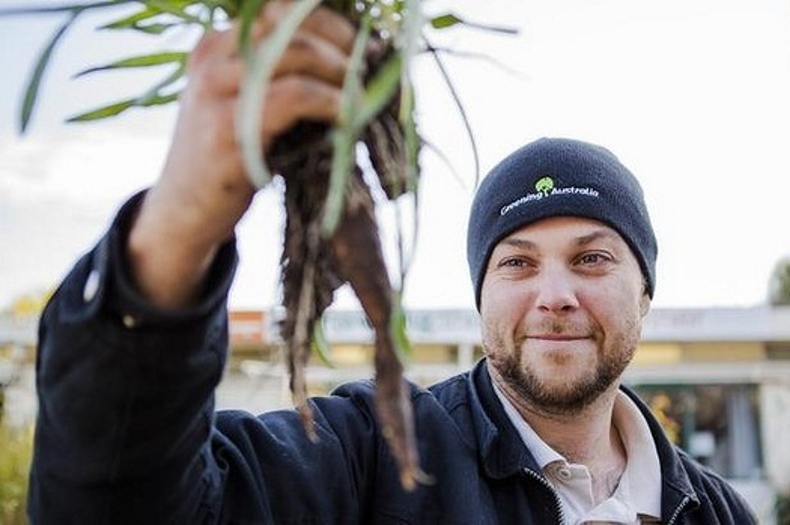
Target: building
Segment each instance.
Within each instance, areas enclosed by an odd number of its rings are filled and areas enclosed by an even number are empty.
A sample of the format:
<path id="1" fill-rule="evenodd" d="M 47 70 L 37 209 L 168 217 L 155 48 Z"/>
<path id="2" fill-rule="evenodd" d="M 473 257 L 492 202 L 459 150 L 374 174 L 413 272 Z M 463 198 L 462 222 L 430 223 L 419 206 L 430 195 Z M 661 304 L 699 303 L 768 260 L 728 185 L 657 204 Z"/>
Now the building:
<path id="1" fill-rule="evenodd" d="M 694 457 L 717 470 L 735 484 L 759 512 L 762 523 L 774 523 L 776 494 L 790 494 L 790 451 L 784 443 L 790 433 L 790 307 L 761 307 L 747 308 L 681 309 L 654 309 L 643 326 L 643 338 L 635 358 L 626 375 L 626 382 L 643 396 L 664 425 L 671 438 Z M 231 317 L 231 344 L 234 349 L 228 372 L 229 379 L 220 393 L 220 406 L 246 406 L 254 411 L 272 405 L 290 404 L 286 373 L 278 347 L 276 312 L 232 312 Z M 477 312 L 464 310 L 415 310 L 407 313 L 408 334 L 412 348 L 406 374 L 417 383 L 428 384 L 469 367 L 482 356 Z M 322 394 L 344 381 L 372 375 L 372 332 L 360 311 L 328 311 L 323 318 L 323 333 L 331 345 L 332 368 L 315 356 L 306 371 L 312 394 Z M 247 389 L 244 395 L 238 388 Z"/>
<path id="2" fill-rule="evenodd" d="M 765 524 L 775 523 L 775 501 L 777 494 L 790 494 L 790 451 L 784 443 L 790 433 L 790 307 L 761 306 L 752 308 L 654 309 L 645 321 L 642 340 L 625 381 L 641 393 L 664 425 L 671 438 L 692 455 L 722 473 L 749 499 Z M 217 406 L 257 411 L 291 405 L 277 325 L 278 311 L 235 311 L 230 313 L 230 357 L 226 373 L 217 394 Z M 416 310 L 407 312 L 407 330 L 412 348 L 407 365 L 407 377 L 421 384 L 429 384 L 471 366 L 482 356 L 477 312 L 465 310 Z M 315 355 L 306 370 L 311 394 L 324 394 L 343 381 L 372 376 L 372 334 L 361 311 L 330 310 L 323 316 L 323 335 L 331 345 L 330 364 Z M 35 412 L 33 366 L 36 330 L 34 320 L 22 322 L 0 317 L 0 382 L 6 394 L 6 408 L 13 421 L 31 421 Z"/>

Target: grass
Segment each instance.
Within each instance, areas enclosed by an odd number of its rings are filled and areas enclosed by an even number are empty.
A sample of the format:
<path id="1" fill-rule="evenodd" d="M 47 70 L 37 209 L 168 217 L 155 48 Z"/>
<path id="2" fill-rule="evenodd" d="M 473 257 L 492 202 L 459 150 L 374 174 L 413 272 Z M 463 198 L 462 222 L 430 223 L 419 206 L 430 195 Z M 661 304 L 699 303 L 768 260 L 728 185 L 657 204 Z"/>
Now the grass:
<path id="1" fill-rule="evenodd" d="M 7 525 L 22 525 L 27 524 L 26 508 L 28 489 L 28 475 L 32 457 L 33 439 L 33 426 L 18 428 L 7 425 L 0 411 L 0 464 L 0 523 Z M 0 399 L 4 394 L 0 389 Z"/>

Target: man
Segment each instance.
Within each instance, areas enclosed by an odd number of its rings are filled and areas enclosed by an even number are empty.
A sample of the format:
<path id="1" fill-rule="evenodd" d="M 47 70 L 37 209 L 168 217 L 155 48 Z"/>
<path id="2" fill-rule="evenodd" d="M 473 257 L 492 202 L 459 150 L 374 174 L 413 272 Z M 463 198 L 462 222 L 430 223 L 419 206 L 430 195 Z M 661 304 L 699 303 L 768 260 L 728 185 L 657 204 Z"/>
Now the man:
<path id="1" fill-rule="evenodd" d="M 655 285 L 656 243 L 638 183 L 610 152 L 594 145 L 566 139 L 541 139 L 513 153 L 484 179 L 471 210 L 467 251 L 487 357 L 468 372 L 412 394 L 422 467 L 434 480 L 409 493 L 401 488 L 398 472 L 376 422 L 371 383 L 352 383 L 330 396 L 312 399 L 318 442 L 311 442 L 292 409 L 259 415 L 213 411 L 213 391 L 221 377 L 227 345 L 226 301 L 236 259 L 232 233 L 255 194 L 244 173 L 233 131 L 233 109 L 243 71 L 233 30 L 207 36 L 195 49 L 174 140 L 162 174 L 153 188 L 125 203 L 101 242 L 75 265 L 44 312 L 41 326 L 38 371 L 40 404 L 29 504 L 33 523 L 208 523 L 445 524 L 650 523 L 744 524 L 756 521 L 744 501 L 720 478 L 672 447 L 644 405 L 619 382 L 634 352 Z M 321 8 L 310 16 L 279 65 L 268 93 L 261 140 L 264 150 L 299 119 L 333 120 L 337 115 L 339 91 L 354 33 L 352 27 Z M 253 33 L 256 39 L 265 36 L 282 16 L 284 5 L 268 5 Z"/>

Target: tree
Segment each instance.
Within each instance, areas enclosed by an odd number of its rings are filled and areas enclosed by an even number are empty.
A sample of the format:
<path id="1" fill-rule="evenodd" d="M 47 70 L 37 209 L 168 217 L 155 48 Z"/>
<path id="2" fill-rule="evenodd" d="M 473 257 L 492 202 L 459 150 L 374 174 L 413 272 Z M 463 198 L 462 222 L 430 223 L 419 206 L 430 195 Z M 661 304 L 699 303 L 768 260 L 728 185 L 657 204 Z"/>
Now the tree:
<path id="1" fill-rule="evenodd" d="M 790 255 L 780 259 L 775 265 L 770 278 L 769 287 L 769 303 L 773 306 L 786 306 L 790 305 Z"/>
<path id="2" fill-rule="evenodd" d="M 15 319 L 26 320 L 37 318 L 41 313 L 44 307 L 52 294 L 52 290 L 41 291 L 26 293 L 15 297 L 11 302 L 9 306 L 5 309 L 8 314 Z"/>

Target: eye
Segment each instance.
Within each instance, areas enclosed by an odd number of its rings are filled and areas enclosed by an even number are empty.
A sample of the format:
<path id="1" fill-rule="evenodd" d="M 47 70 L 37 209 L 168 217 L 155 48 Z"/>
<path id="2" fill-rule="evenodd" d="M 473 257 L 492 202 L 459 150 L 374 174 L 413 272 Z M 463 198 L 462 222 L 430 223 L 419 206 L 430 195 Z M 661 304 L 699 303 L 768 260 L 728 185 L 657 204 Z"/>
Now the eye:
<path id="1" fill-rule="evenodd" d="M 499 262 L 498 266 L 501 267 L 519 268 L 527 266 L 529 264 L 528 261 L 523 258 L 517 257 L 509 257 L 505 258 Z"/>
<path id="2" fill-rule="evenodd" d="M 594 267 L 603 265 L 609 263 L 613 261 L 613 257 L 607 253 L 601 252 L 588 252 L 583 254 L 578 257 L 576 262 L 581 265 Z"/>

